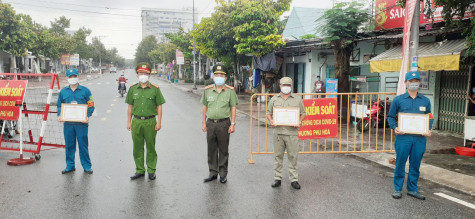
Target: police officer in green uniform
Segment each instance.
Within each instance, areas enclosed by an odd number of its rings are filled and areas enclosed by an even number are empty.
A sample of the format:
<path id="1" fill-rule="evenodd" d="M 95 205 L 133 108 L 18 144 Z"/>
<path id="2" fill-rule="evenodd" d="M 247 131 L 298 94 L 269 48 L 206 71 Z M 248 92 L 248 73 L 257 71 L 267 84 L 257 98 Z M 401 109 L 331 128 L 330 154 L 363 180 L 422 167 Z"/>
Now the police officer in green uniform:
<path id="1" fill-rule="evenodd" d="M 147 63 L 139 63 L 136 68 L 137 76 L 140 82 L 130 86 L 125 102 L 129 104 L 128 109 L 127 129 L 132 131 L 133 147 L 133 154 L 136 166 L 136 173 L 130 177 L 133 180 L 144 177 L 145 173 L 144 158 L 144 141 L 146 144 L 146 160 L 148 176 L 150 180 L 155 180 L 157 175 L 155 175 L 157 160 L 157 154 L 155 149 L 156 135 L 161 128 L 162 114 L 162 106 L 165 102 L 159 87 L 149 82 L 151 66 Z"/>
<path id="2" fill-rule="evenodd" d="M 289 177 L 291 182 L 291 186 L 295 189 L 300 189 L 301 187 L 298 181 L 298 171 L 297 162 L 299 150 L 298 143 L 299 142 L 298 135 L 298 128 L 306 115 L 305 107 L 300 97 L 292 94 L 292 79 L 288 77 L 283 77 L 280 82 L 281 93 L 271 98 L 266 112 L 266 116 L 271 125 L 275 127 L 274 132 L 274 152 L 275 156 L 274 167 L 275 174 L 274 181 L 271 186 L 274 187 L 278 187 L 281 185 L 283 160 L 285 149 L 287 152 L 289 163 Z M 274 108 L 280 108 L 285 107 L 300 108 L 300 116 L 299 125 L 294 127 L 288 126 L 278 126 L 274 124 L 273 117 L 273 112 Z"/>
<path id="3" fill-rule="evenodd" d="M 208 156 L 209 176 L 203 180 L 206 182 L 216 180 L 219 173 L 221 183 L 227 183 L 228 163 L 229 154 L 228 150 L 230 134 L 235 132 L 236 107 L 238 100 L 236 93 L 231 86 L 225 85 L 226 77 L 226 72 L 223 65 L 215 65 L 213 68 L 214 78 L 213 76 L 214 84 L 206 87 L 201 99 L 203 115 L 202 131 L 207 132 Z"/>

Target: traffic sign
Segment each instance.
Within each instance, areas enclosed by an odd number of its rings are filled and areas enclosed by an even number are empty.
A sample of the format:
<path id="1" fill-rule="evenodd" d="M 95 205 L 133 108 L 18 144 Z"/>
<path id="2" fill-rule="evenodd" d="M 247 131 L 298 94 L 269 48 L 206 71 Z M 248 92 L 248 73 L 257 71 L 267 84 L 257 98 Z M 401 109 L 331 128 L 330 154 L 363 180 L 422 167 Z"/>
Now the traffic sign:
<path id="1" fill-rule="evenodd" d="M 172 64 L 171 62 L 169 65 L 170 68 L 173 68 L 174 66 L 173 62 Z"/>

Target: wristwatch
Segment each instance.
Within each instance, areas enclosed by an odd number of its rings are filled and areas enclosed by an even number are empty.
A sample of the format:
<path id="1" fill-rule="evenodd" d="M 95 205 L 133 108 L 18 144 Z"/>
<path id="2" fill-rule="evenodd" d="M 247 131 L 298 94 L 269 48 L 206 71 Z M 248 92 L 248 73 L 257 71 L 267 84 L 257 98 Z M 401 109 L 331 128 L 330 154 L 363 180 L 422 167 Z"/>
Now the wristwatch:
<path id="1" fill-rule="evenodd" d="M 236 123 L 235 122 L 231 122 L 231 125 L 235 125 Z"/>

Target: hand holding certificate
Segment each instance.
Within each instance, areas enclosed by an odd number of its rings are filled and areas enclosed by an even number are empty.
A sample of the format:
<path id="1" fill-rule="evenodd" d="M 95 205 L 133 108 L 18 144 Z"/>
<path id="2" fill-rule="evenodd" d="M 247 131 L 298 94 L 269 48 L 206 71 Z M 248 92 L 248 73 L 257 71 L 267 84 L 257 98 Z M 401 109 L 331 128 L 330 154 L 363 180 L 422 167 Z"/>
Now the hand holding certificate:
<path id="1" fill-rule="evenodd" d="M 274 108 L 273 117 L 273 125 L 278 126 L 299 126 L 300 109 L 298 108 L 289 107 L 287 108 Z"/>
<path id="2" fill-rule="evenodd" d="M 412 134 L 429 135 L 430 131 L 429 126 L 429 115 L 427 114 L 421 114 L 403 113 L 399 113 L 398 116 L 398 131 L 407 134 Z"/>
<path id="3" fill-rule="evenodd" d="M 88 107 L 87 104 L 64 104 L 64 102 L 61 106 L 61 110 L 60 121 L 69 122 L 81 122 L 85 123 L 88 122 L 87 111 Z"/>

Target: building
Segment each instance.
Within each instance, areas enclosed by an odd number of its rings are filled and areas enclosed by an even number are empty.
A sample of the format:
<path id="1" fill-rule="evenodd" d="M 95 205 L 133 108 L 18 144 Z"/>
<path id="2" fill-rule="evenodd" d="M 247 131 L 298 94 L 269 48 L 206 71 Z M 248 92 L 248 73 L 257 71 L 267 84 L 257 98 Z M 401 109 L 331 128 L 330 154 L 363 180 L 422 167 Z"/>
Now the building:
<path id="1" fill-rule="evenodd" d="M 174 33 L 178 32 L 181 26 L 186 32 L 191 30 L 193 25 L 193 12 L 192 8 L 185 8 L 181 10 L 169 9 L 164 9 L 142 8 L 141 16 L 142 18 L 142 39 L 150 35 L 154 35 L 157 39 L 158 42 L 162 42 L 166 41 L 165 33 Z M 195 12 L 195 22 L 199 24 L 198 16 Z"/>

